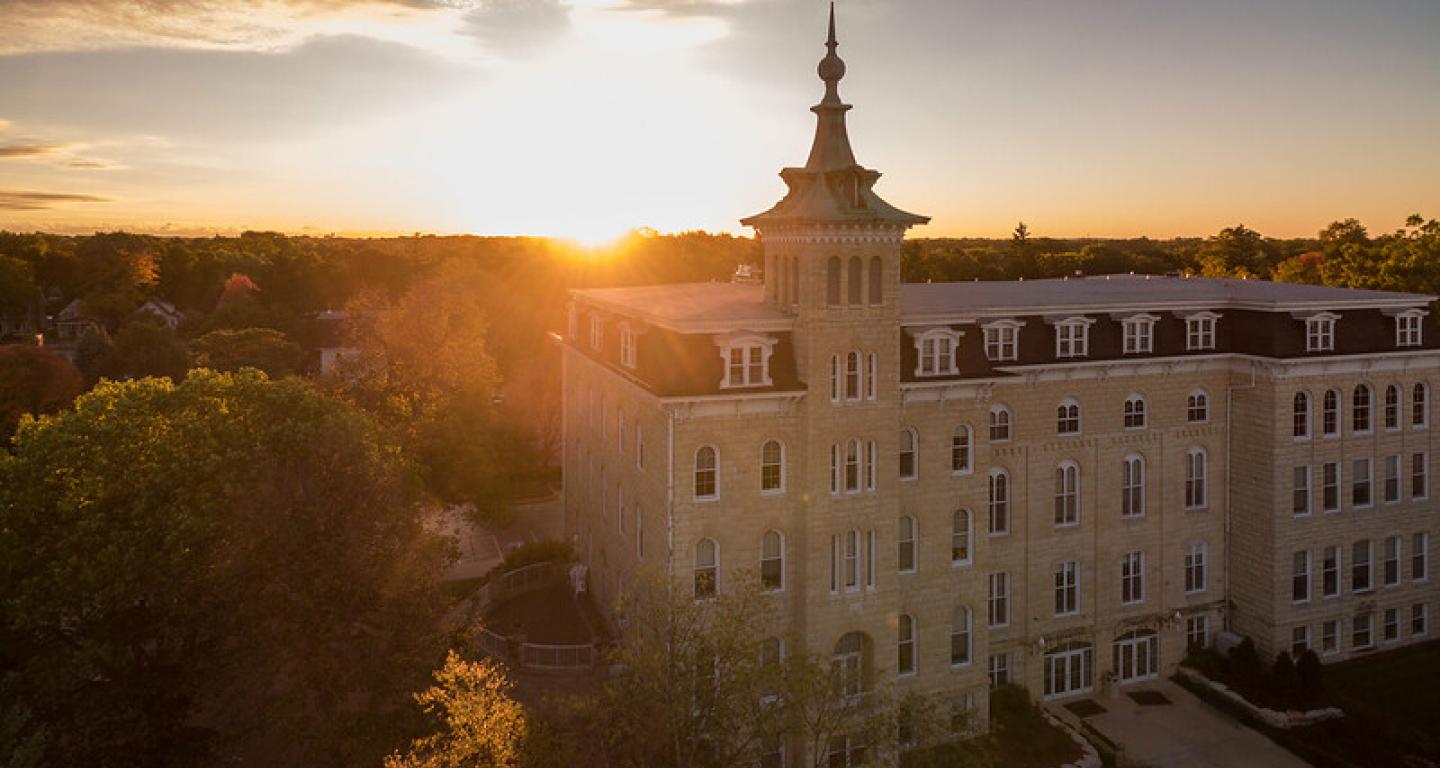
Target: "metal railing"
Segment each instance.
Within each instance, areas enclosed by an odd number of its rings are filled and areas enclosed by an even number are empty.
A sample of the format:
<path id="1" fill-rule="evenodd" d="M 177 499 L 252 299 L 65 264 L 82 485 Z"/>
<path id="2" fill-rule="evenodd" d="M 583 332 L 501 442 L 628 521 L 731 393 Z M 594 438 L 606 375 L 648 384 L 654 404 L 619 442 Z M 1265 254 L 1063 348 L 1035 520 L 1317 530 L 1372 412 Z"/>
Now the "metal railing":
<path id="1" fill-rule="evenodd" d="M 593 643 L 563 645 L 517 642 L 488 628 L 481 628 L 478 634 L 478 644 L 482 652 L 492 657 L 506 660 L 519 667 L 528 669 L 578 671 L 591 669 L 595 665 L 596 651 Z M 544 588 L 566 579 L 565 563 L 541 562 L 501 574 L 492 579 L 477 592 L 474 604 L 478 614 L 497 604 Z"/>
<path id="2" fill-rule="evenodd" d="M 522 666 L 534 669 L 570 670 L 589 669 L 594 666 L 595 649 L 593 644 L 559 645 L 525 643 L 521 645 Z"/>

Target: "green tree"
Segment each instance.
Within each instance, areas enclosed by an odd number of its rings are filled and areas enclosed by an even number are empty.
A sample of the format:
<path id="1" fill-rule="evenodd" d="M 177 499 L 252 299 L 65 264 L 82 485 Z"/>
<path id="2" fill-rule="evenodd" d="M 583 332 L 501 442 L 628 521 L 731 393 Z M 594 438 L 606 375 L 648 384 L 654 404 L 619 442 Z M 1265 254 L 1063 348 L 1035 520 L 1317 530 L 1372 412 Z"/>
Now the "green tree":
<path id="1" fill-rule="evenodd" d="M 25 312 L 29 310 L 39 294 L 34 278 L 34 271 L 32 265 L 20 259 L 0 254 L 0 314 Z"/>
<path id="2" fill-rule="evenodd" d="M 1259 233 L 1241 224 L 1223 229 L 1209 239 L 1199 253 L 1199 259 L 1202 275 L 1210 277 L 1234 277 L 1263 278 L 1269 276 L 1273 265 L 1272 256 L 1276 251 Z"/>
<path id="3" fill-rule="evenodd" d="M 70 405 L 83 392 L 84 384 L 80 371 L 62 357 L 44 348 L 19 345 L 0 346 L 0 441 L 8 440 L 24 414 L 42 415 L 55 412 Z"/>
<path id="4" fill-rule="evenodd" d="M 510 505 L 527 476 L 533 476 L 540 464 L 534 435 L 507 411 L 494 405 L 487 394 L 469 391 L 456 394 L 424 412 L 417 423 L 411 448 L 429 490 L 444 501 L 454 504 L 470 504 L 474 509 L 473 521 L 482 524 L 508 524 Z"/>
<path id="5" fill-rule="evenodd" d="M 50 765 L 191 766 L 225 762 L 246 753 L 263 754 L 263 764 L 374 764 L 394 748 L 405 694 L 416 689 L 438 654 L 436 623 L 444 604 L 436 581 L 450 548 L 423 528 L 405 466 L 364 416 L 295 379 L 272 381 L 256 370 L 227 375 L 198 370 L 178 385 L 163 379 L 103 383 L 68 411 L 21 424 L 11 453 L 0 457 L 0 633 L 18 702 L 51 734 Z"/>
<path id="6" fill-rule="evenodd" d="M 304 354 L 300 347 L 287 339 L 284 333 L 270 328 L 248 328 L 240 330 L 214 330 L 196 339 L 191 344 L 192 362 L 195 367 L 231 372 L 247 367 L 258 368 L 274 379 L 296 374 L 301 366 Z"/>
<path id="7" fill-rule="evenodd" d="M 113 342 L 97 364 L 98 374 L 111 378 L 123 379 L 159 376 L 177 380 L 184 377 L 189 361 L 189 356 L 182 341 L 175 333 L 156 319 L 141 317 L 126 324 L 115 336 Z"/>

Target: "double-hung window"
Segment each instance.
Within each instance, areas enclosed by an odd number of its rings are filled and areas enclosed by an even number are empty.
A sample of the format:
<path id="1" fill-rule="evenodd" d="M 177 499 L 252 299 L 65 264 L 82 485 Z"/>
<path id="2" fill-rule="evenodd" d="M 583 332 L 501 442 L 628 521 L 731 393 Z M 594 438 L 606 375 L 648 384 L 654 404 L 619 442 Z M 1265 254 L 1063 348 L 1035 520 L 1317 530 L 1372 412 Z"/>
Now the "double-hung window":
<path id="1" fill-rule="evenodd" d="M 1352 466 L 1352 508 L 1364 508 L 1373 505 L 1372 483 L 1373 460 L 1369 458 L 1353 459 Z"/>
<path id="2" fill-rule="evenodd" d="M 1216 325 L 1219 315 L 1207 312 L 1201 312 L 1186 318 L 1186 347 L 1187 351 L 1197 351 L 1214 350 L 1216 346 Z"/>
<path id="3" fill-rule="evenodd" d="M 1322 551 L 1321 574 L 1321 597 L 1326 598 L 1332 598 L 1340 595 L 1341 546 L 1327 546 Z"/>
<path id="4" fill-rule="evenodd" d="M 1415 347 L 1422 345 L 1422 327 L 1423 317 L 1427 314 L 1424 310 L 1412 309 L 1396 315 L 1396 347 Z"/>
<path id="5" fill-rule="evenodd" d="M 1158 318 L 1152 315 L 1141 314 L 1127 318 L 1122 321 L 1123 331 L 1123 354 L 1147 354 L 1153 352 L 1154 325 Z"/>
<path id="6" fill-rule="evenodd" d="M 1081 317 L 1066 319 L 1055 324 L 1056 358 L 1074 358 L 1088 356 L 1088 331 L 1090 324 L 1094 321 Z"/>
<path id="7" fill-rule="evenodd" d="M 1079 521 L 1080 498 L 1079 469 L 1077 464 L 1067 461 L 1057 467 L 1055 477 L 1054 522 L 1057 527 L 1078 525 Z"/>
<path id="8" fill-rule="evenodd" d="M 993 628 L 1008 626 L 1010 619 L 1010 610 L 1009 606 L 1010 594 L 1010 582 L 1008 572 L 997 572 L 989 575 L 988 625 Z"/>
<path id="9" fill-rule="evenodd" d="M 1325 352 L 1334 351 L 1335 345 L 1335 325 L 1340 316 L 1332 313 L 1320 313 L 1306 318 L 1306 352 Z"/>
<path id="10" fill-rule="evenodd" d="M 1307 465 L 1293 467 L 1292 500 L 1292 513 L 1296 516 L 1306 516 L 1311 514 L 1311 467 Z"/>
<path id="11" fill-rule="evenodd" d="M 1292 603 L 1304 603 L 1310 601 L 1311 585 L 1311 554 L 1307 549 L 1293 553 L 1292 582 Z"/>
<path id="12" fill-rule="evenodd" d="M 1201 592 L 1207 590 L 1207 547 L 1204 542 L 1190 544 L 1187 548 L 1184 561 L 1185 577 L 1185 590 L 1186 594 Z"/>
<path id="13" fill-rule="evenodd" d="M 1079 598 L 1078 591 L 1078 584 L 1079 566 L 1078 561 L 1067 561 L 1057 564 L 1054 575 L 1054 615 L 1059 616 L 1066 616 L 1078 613 Z"/>
<path id="14" fill-rule="evenodd" d="M 752 336 L 732 338 L 721 346 L 722 357 L 725 363 L 724 377 L 721 383 L 722 388 L 739 388 L 768 386 L 773 383 L 770 377 L 769 362 L 775 341 L 771 339 Z"/>
<path id="15" fill-rule="evenodd" d="M 1325 462 L 1322 466 L 1322 476 L 1321 481 L 1322 489 L 1322 508 L 1324 512 L 1337 512 L 1340 508 L 1339 486 L 1340 482 L 1338 462 Z"/>
<path id="16" fill-rule="evenodd" d="M 1121 568 L 1121 603 L 1127 605 L 1143 602 L 1145 598 L 1145 558 L 1143 552 L 1136 551 L 1125 554 L 1122 559 Z"/>
<path id="17" fill-rule="evenodd" d="M 1371 565 L 1372 549 L 1372 542 L 1368 539 L 1355 542 L 1352 546 L 1352 592 L 1364 592 L 1373 589 Z"/>
<path id="18" fill-rule="evenodd" d="M 1018 357 L 1018 335 L 1024 323 L 1012 320 L 1001 320 L 983 325 L 985 353 L 988 360 L 995 362 L 1017 361 Z"/>
<path id="19" fill-rule="evenodd" d="M 955 350 L 960 333 L 947 328 L 933 328 L 919 333 L 914 339 L 918 356 L 916 376 L 926 376 L 952 375 L 957 372 Z"/>

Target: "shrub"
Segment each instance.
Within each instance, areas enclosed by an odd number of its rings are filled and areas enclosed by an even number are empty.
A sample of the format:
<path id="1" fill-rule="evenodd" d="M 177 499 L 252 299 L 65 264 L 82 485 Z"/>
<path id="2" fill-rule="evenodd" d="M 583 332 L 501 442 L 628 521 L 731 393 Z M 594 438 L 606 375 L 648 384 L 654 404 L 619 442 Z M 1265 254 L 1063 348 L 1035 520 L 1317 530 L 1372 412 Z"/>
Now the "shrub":
<path id="1" fill-rule="evenodd" d="M 1276 686 L 1282 691 L 1287 692 L 1295 690 L 1298 684 L 1296 665 L 1288 651 L 1281 651 L 1277 656 L 1273 669 L 1273 674 Z"/>
<path id="2" fill-rule="evenodd" d="M 1247 636 L 1241 643 L 1233 647 L 1229 652 L 1229 658 L 1234 674 L 1241 680 L 1247 683 L 1258 683 L 1262 675 L 1262 667 L 1253 640 Z"/>
<path id="3" fill-rule="evenodd" d="M 1300 656 L 1296 669 L 1299 687 L 1303 694 L 1307 696 L 1313 696 L 1319 693 L 1323 687 L 1322 678 L 1322 665 L 1316 652 L 1312 649 L 1308 649 Z"/>

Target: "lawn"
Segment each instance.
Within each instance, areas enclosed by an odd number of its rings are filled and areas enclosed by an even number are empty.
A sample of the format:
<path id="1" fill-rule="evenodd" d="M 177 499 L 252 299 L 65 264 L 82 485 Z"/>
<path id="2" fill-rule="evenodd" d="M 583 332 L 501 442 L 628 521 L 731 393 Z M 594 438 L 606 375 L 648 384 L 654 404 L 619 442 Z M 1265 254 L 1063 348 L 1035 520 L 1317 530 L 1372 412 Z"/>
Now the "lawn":
<path id="1" fill-rule="evenodd" d="M 1404 768 L 1440 764 L 1440 674 L 1440 642 L 1434 642 L 1325 667 L 1323 674 L 1323 698 L 1344 710 L 1346 717 L 1303 728 L 1283 730 L 1266 727 L 1212 692 L 1177 677 L 1177 681 L 1217 707 L 1231 712 L 1270 738 L 1320 768 Z"/>

